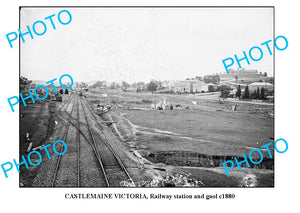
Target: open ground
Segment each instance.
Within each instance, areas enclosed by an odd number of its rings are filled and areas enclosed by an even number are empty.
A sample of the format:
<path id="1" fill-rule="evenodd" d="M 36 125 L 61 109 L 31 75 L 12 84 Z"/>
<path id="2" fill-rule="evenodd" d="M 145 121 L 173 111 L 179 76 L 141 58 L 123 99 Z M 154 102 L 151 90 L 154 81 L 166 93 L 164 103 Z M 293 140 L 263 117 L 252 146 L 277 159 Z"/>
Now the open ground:
<path id="1" fill-rule="evenodd" d="M 266 159 L 261 167 L 245 168 L 240 172 L 235 168 L 231 173 L 231 177 L 226 176 L 221 163 L 235 156 L 240 158 L 243 153 L 248 154 L 252 149 L 260 147 L 273 140 L 273 105 L 267 104 L 255 104 L 238 101 L 220 101 L 214 93 L 206 96 L 160 94 L 125 92 L 118 90 L 91 90 L 82 97 L 76 94 L 64 95 L 62 103 L 47 100 L 32 104 L 25 108 L 21 106 L 20 129 L 20 155 L 26 155 L 27 144 L 25 140 L 26 133 L 30 132 L 34 148 L 65 138 L 69 151 L 60 159 L 52 153 L 53 158 L 49 161 L 43 154 L 43 161 L 40 166 L 35 167 L 31 166 L 28 170 L 21 166 L 20 181 L 20 186 L 51 187 L 102 187 L 113 186 L 120 186 L 131 181 L 137 183 L 147 180 L 158 179 L 172 173 L 188 173 L 190 178 L 198 179 L 204 187 L 240 187 L 242 179 L 248 174 L 256 174 L 258 186 L 267 187 L 274 185 L 273 161 L 267 158 L 267 150 L 261 149 Z M 175 106 L 173 110 L 152 110 L 150 105 L 159 101 L 164 98 Z M 97 104 L 110 105 L 112 109 L 108 113 L 97 116 Z M 238 111 L 231 111 L 233 104 L 237 105 Z M 101 168 L 105 171 L 108 181 L 104 177 Z M 111 152 L 115 152 L 118 158 L 114 157 Z M 125 168 L 120 167 L 120 160 Z M 105 92 L 108 97 L 102 97 Z"/>
<path id="2" fill-rule="evenodd" d="M 273 177 L 273 159 L 270 159 L 266 149 L 259 148 L 265 144 L 274 140 L 274 120 L 273 116 L 274 108 L 273 104 L 267 103 L 262 103 L 248 102 L 230 99 L 219 100 L 219 94 L 198 95 L 188 94 L 184 95 L 170 94 L 161 94 L 126 92 L 115 90 L 90 90 L 87 95 L 90 104 L 96 109 L 97 104 L 104 104 L 112 106 L 112 110 L 108 113 L 102 115 L 102 119 L 108 121 L 113 121 L 111 128 L 116 135 L 130 147 L 131 151 L 135 151 L 148 160 L 154 163 L 162 163 L 175 166 L 176 168 L 183 167 L 182 169 L 191 173 L 200 179 L 210 172 L 214 172 L 225 176 L 224 170 L 220 163 L 233 157 L 237 157 L 241 158 L 244 152 L 247 156 L 252 149 L 256 148 L 261 150 L 264 155 L 264 161 L 260 167 L 249 168 L 243 168 L 243 172 L 233 172 L 232 176 L 240 178 L 249 173 L 254 173 L 261 178 L 260 186 L 273 186 L 274 182 Z M 156 103 L 163 99 L 165 99 L 174 106 L 174 110 L 154 110 L 150 108 L 151 103 Z M 232 111 L 232 105 L 237 105 L 237 111 Z M 273 156 L 274 154 L 274 148 L 270 147 Z M 109 95 L 104 97 L 100 96 L 105 93 Z M 206 163 L 198 163 L 205 160 L 209 161 Z M 217 158 L 217 162 L 212 162 Z"/>

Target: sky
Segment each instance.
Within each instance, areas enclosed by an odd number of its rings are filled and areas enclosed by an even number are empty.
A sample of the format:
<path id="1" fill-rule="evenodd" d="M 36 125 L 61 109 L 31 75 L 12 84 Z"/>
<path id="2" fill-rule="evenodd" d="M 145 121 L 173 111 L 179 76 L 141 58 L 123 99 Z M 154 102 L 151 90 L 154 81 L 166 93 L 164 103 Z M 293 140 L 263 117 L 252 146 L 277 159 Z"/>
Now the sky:
<path id="1" fill-rule="evenodd" d="M 31 39 L 29 35 L 25 35 L 25 43 L 21 43 L 20 51 L 21 75 L 33 80 L 39 80 L 48 81 L 67 73 L 71 75 L 75 81 L 89 81 L 104 80 L 110 82 L 117 82 L 126 81 L 130 83 L 142 81 L 148 82 L 152 79 L 159 80 L 181 80 L 192 77 L 226 72 L 221 60 L 236 55 L 242 57 L 242 51 L 248 53 L 251 47 L 258 46 L 262 48 L 264 55 L 260 61 L 251 61 L 249 66 L 245 61 L 241 61 L 242 66 L 248 69 L 256 69 L 260 72 L 267 72 L 269 76 L 273 76 L 273 57 L 269 55 L 268 51 L 261 46 L 262 43 L 273 38 L 273 8 L 209 8 L 205 8 L 22 8 L 20 13 L 21 21 L 21 31 L 26 32 L 26 24 L 31 28 L 34 22 L 54 14 L 53 21 L 57 29 L 53 29 L 49 20 L 44 21 L 47 27 L 46 33 L 41 36 L 33 35 L 35 39 Z M 72 14 L 72 21 L 67 25 L 60 24 L 57 18 L 58 12 L 66 9 Z M 61 18 L 64 22 L 69 20 L 67 14 L 63 12 Z M 39 32 L 43 31 L 42 24 L 37 24 L 35 29 Z M 235 69 L 239 66 L 235 63 L 231 68 Z"/>

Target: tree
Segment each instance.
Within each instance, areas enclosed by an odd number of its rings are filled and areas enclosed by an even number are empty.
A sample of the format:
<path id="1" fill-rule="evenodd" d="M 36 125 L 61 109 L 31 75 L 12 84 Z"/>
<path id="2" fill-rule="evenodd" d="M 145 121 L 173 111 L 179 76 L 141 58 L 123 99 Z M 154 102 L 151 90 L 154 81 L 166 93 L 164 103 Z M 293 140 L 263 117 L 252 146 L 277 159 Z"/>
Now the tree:
<path id="1" fill-rule="evenodd" d="M 230 91 L 225 89 L 226 90 L 221 90 L 221 97 L 227 98 L 230 93 Z"/>
<path id="2" fill-rule="evenodd" d="M 114 83 L 113 81 L 109 87 L 109 89 L 113 89 L 112 90 L 117 88 L 116 85 L 115 81 Z"/>
<path id="3" fill-rule="evenodd" d="M 19 87 L 20 91 L 22 91 L 26 89 L 26 88 L 33 82 L 29 80 L 25 77 L 20 76 L 19 83 Z"/>
<path id="4" fill-rule="evenodd" d="M 137 85 L 137 92 L 139 92 L 145 89 L 145 83 L 143 82 L 138 82 Z"/>
<path id="5" fill-rule="evenodd" d="M 133 83 L 132 83 L 131 87 L 136 88 L 137 88 L 137 83 L 135 82 Z"/>
<path id="6" fill-rule="evenodd" d="M 208 88 L 208 92 L 214 92 L 214 86 L 213 85 L 209 85 Z"/>
<path id="7" fill-rule="evenodd" d="M 231 88 L 229 86 L 225 85 L 222 85 L 218 87 L 217 90 L 217 91 L 221 91 L 221 97 L 226 98 L 227 98 L 230 93 Z"/>
<path id="8" fill-rule="evenodd" d="M 122 89 L 128 89 L 130 86 L 130 84 L 126 83 L 128 82 L 122 81 Z"/>
<path id="9" fill-rule="evenodd" d="M 137 82 L 136 86 L 137 90 L 137 92 L 140 92 L 144 90 L 145 88 L 145 83 L 143 82 Z"/>
<path id="10" fill-rule="evenodd" d="M 138 82 L 137 85 L 138 87 L 142 87 L 146 84 L 143 82 Z"/>
<path id="11" fill-rule="evenodd" d="M 256 97 L 254 98 L 259 99 L 260 97 L 260 92 L 259 87 L 257 88 Z"/>
<path id="12" fill-rule="evenodd" d="M 239 85 L 236 93 L 236 97 L 240 98 L 241 96 L 241 86 Z"/>
<path id="13" fill-rule="evenodd" d="M 206 75 L 208 76 L 204 76 L 204 81 L 205 83 L 209 83 L 218 84 L 220 82 L 220 78 L 219 75 Z"/>
<path id="14" fill-rule="evenodd" d="M 81 88 L 85 88 L 89 85 L 87 83 L 83 82 L 81 82 L 80 85 Z"/>
<path id="15" fill-rule="evenodd" d="M 250 97 L 248 84 L 245 89 L 243 98 L 245 99 L 249 99 Z"/>
<path id="16" fill-rule="evenodd" d="M 251 98 L 254 99 L 258 98 L 257 97 L 257 93 L 255 89 L 251 95 Z"/>
<path id="17" fill-rule="evenodd" d="M 227 98 L 230 93 L 230 92 L 232 89 L 230 86 L 226 85 L 220 85 L 222 86 L 218 86 L 216 91 L 221 91 L 221 97 L 226 98 Z"/>
<path id="18" fill-rule="evenodd" d="M 147 86 L 147 90 L 152 92 L 152 93 L 157 90 L 158 84 L 152 80 Z"/>
<path id="19" fill-rule="evenodd" d="M 265 91 L 264 87 L 261 88 L 260 99 L 263 100 L 265 99 Z"/>

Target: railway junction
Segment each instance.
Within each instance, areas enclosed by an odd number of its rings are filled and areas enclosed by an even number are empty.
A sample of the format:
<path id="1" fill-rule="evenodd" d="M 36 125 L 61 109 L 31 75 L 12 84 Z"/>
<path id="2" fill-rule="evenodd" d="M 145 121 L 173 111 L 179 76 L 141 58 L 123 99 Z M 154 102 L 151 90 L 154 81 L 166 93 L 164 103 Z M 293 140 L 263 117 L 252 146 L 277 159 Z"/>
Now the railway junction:
<path id="1" fill-rule="evenodd" d="M 75 91 L 68 95 L 63 95 L 62 101 L 49 100 L 41 106 L 40 110 L 47 108 L 52 113 L 53 119 L 48 119 L 55 122 L 52 133 L 48 133 L 43 139 L 34 138 L 35 142 L 33 148 L 41 145 L 47 141 L 60 140 L 65 141 L 68 146 L 68 151 L 63 155 L 54 156 L 53 159 L 42 164 L 33 171 L 26 171 L 21 166 L 19 170 L 23 170 L 25 178 L 20 178 L 20 186 L 43 187 L 120 187 L 123 181 L 128 184 L 125 186 L 134 187 L 136 181 L 147 178 L 151 178 L 151 175 L 145 175 L 145 171 L 140 165 L 141 163 L 133 153 L 128 151 L 127 149 L 101 120 L 99 116 L 95 114 L 92 108 L 88 103 L 85 97 Z M 33 172 L 34 175 L 28 177 L 28 172 Z M 43 112 L 38 112 L 36 116 L 41 116 Z M 22 142 L 22 133 L 21 135 L 21 144 Z M 63 149 L 63 145 L 59 148 Z M 52 154 L 50 149 L 50 155 Z"/>

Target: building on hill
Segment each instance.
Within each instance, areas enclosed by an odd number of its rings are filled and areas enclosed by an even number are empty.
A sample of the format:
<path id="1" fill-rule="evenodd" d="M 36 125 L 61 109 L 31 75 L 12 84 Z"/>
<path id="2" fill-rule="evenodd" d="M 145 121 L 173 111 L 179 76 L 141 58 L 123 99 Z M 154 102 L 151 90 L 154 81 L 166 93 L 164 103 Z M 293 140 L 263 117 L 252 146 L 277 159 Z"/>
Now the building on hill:
<path id="1" fill-rule="evenodd" d="M 244 68 L 240 69 L 236 69 L 238 70 L 231 69 L 227 70 L 230 72 L 228 73 L 223 73 L 219 74 L 221 83 L 223 81 L 227 81 L 244 82 L 254 82 L 258 81 L 263 80 L 266 78 L 267 78 L 267 74 L 265 72 L 264 74 L 260 72 L 259 74 L 257 70 L 247 70 Z"/>

